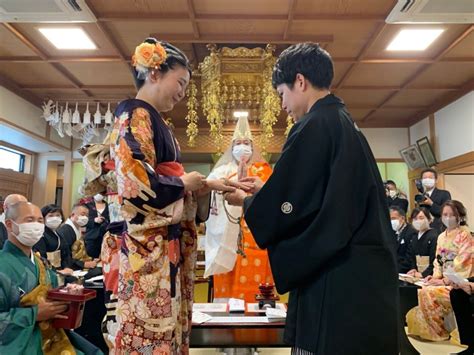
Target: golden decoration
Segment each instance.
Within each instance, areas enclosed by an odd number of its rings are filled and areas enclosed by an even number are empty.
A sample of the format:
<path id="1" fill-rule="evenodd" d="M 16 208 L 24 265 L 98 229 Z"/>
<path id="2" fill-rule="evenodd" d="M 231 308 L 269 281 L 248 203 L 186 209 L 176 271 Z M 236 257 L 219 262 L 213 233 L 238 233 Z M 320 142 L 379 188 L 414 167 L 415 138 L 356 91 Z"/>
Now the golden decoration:
<path id="1" fill-rule="evenodd" d="M 294 124 L 294 120 L 289 114 L 286 119 L 287 125 L 284 135 L 285 134 L 286 137 L 288 137 L 289 133 L 291 130 Z"/>
<path id="2" fill-rule="evenodd" d="M 199 132 L 198 127 L 198 119 L 199 119 L 197 114 L 198 102 L 196 97 L 197 93 L 197 88 L 194 80 L 191 79 L 187 89 L 186 94 L 188 98 L 187 103 L 188 113 L 185 119 L 188 124 L 186 130 L 186 134 L 188 138 L 188 143 L 186 144 L 190 147 L 195 147 L 196 143 L 196 138 Z"/>
<path id="3" fill-rule="evenodd" d="M 277 120 L 281 110 L 280 98 L 272 86 L 272 74 L 276 59 L 273 55 L 276 46 L 268 44 L 266 47 L 264 58 L 264 64 L 265 68 L 263 74 L 263 95 L 264 99 L 261 111 L 260 122 L 262 130 L 261 142 L 260 142 L 262 151 L 266 151 L 269 141 L 273 136 L 273 127 Z"/>
<path id="4" fill-rule="evenodd" d="M 164 119 L 165 124 L 173 131 L 175 130 L 175 127 L 171 117 L 168 117 Z"/>
<path id="5" fill-rule="evenodd" d="M 216 153 L 222 152 L 222 146 L 224 142 L 223 129 L 223 124 L 234 121 L 233 112 L 237 110 L 244 110 L 249 112 L 249 122 L 260 123 L 261 128 L 260 141 L 263 152 L 267 149 L 269 141 L 273 136 L 273 127 L 277 120 L 280 113 L 280 99 L 272 86 L 271 81 L 272 72 L 276 59 L 273 54 L 276 46 L 268 45 L 265 49 L 259 47 L 250 49 L 245 47 L 233 48 L 225 47 L 218 49 L 215 43 L 207 46 L 210 53 L 199 66 L 201 76 L 202 110 L 210 126 L 210 136 L 216 148 Z M 189 94 L 188 103 L 188 122 L 187 135 L 190 143 L 195 145 L 195 139 L 197 134 L 193 119 L 197 103 Z"/>
<path id="6" fill-rule="evenodd" d="M 202 105 L 203 113 L 207 116 L 207 120 L 210 126 L 210 135 L 216 145 L 218 153 L 222 151 L 222 142 L 223 138 L 222 133 L 222 124 L 223 120 L 221 103 L 220 98 L 220 61 L 218 55 L 217 47 L 214 43 L 206 46 L 211 52 L 209 56 L 205 58 L 204 62 L 199 65 L 199 67 L 202 73 L 201 84 L 203 94 Z"/>

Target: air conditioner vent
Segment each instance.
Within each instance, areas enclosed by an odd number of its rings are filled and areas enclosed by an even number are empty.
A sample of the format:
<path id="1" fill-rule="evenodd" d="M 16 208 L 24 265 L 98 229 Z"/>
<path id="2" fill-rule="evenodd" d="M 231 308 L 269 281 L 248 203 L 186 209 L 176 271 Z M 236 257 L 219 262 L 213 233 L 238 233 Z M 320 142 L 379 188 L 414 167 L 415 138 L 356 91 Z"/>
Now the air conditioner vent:
<path id="1" fill-rule="evenodd" d="M 399 0 L 386 19 L 386 23 L 412 23 L 416 24 L 425 23 L 464 23 L 469 24 L 474 23 L 474 0 Z"/>
<path id="2" fill-rule="evenodd" d="M 96 22 L 96 18 L 92 12 L 88 7 L 84 0 L 38 0 L 30 1 L 8 0 L 2 0 L 0 3 L 0 21 L 5 22 L 31 22 L 35 23 L 68 22 Z"/>

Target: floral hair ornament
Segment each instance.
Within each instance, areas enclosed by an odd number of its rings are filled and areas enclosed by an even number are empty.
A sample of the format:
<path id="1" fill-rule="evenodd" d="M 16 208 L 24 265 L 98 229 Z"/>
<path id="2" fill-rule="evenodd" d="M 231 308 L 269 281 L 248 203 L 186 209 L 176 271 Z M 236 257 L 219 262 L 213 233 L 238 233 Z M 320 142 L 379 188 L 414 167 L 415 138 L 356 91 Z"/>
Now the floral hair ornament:
<path id="1" fill-rule="evenodd" d="M 138 74 L 137 76 L 139 80 L 140 79 L 144 80 L 148 74 L 150 70 L 158 69 L 160 65 L 164 63 L 167 57 L 167 53 L 163 46 L 159 43 L 152 43 L 144 42 L 136 47 L 134 55 L 132 57 L 132 64 L 135 68 Z"/>

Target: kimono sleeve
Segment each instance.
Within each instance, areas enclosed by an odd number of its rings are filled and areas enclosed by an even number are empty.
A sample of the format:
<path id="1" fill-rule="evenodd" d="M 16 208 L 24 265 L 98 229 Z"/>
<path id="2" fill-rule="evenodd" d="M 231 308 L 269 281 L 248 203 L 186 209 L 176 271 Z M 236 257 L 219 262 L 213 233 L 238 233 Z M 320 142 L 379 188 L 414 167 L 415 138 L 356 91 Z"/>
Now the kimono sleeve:
<path id="1" fill-rule="evenodd" d="M 150 113 L 145 108 L 135 108 L 132 113 L 124 112 L 117 119 L 112 136 L 112 146 L 116 169 L 118 192 L 124 199 L 144 213 L 151 209 L 161 209 L 180 199 L 184 196 L 184 186 L 180 177 L 159 175 L 154 171 L 157 165 L 152 125 Z"/>
<path id="2" fill-rule="evenodd" d="M 353 206 L 357 204 L 361 215 L 366 211 L 365 191 L 361 189 L 359 201 L 353 201 L 356 197 L 351 191 L 352 185 L 346 175 L 350 169 L 346 167 L 350 159 L 358 160 L 360 156 L 348 154 L 346 158 L 341 157 L 342 144 L 336 142 L 345 140 L 339 117 L 326 117 L 312 116 L 310 120 L 291 133 L 280 159 L 277 163 L 271 176 L 261 190 L 252 198 L 245 201 L 245 219 L 258 245 L 262 248 L 267 248 L 273 274 L 278 292 L 283 293 L 296 288 L 315 275 L 319 269 L 346 247 L 352 236 L 352 231 L 356 226 L 351 224 L 356 213 L 345 205 Z M 343 179 L 348 179 L 346 184 Z"/>
<path id="3" fill-rule="evenodd" d="M 1 272 L 0 273 L 0 353 L 8 352 L 11 353 L 23 348 L 23 344 L 27 339 L 31 339 L 35 330 L 37 314 L 37 307 L 11 307 L 13 297 L 11 291 L 12 287 L 11 282 L 8 276 Z"/>
<path id="4" fill-rule="evenodd" d="M 457 256 L 455 258 L 453 263 L 454 271 L 462 277 L 467 278 L 471 276 L 473 267 L 473 260 L 472 256 L 474 255 L 473 243 L 473 239 L 471 236 L 469 231 L 464 230 L 455 237 L 454 243 L 459 247 Z"/>

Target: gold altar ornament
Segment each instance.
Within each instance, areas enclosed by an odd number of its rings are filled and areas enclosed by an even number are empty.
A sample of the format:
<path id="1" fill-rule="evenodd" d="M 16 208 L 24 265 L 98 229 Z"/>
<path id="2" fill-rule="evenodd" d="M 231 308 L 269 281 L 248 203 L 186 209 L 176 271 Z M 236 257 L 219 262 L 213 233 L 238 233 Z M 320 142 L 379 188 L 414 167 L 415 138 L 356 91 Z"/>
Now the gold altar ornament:
<path id="1" fill-rule="evenodd" d="M 201 77 L 202 110 L 210 126 L 210 135 L 217 148 L 217 153 L 222 152 L 223 135 L 222 131 L 224 122 L 234 121 L 234 111 L 246 111 L 250 121 L 259 122 L 261 131 L 260 140 L 260 148 L 265 152 L 269 141 L 273 136 L 273 126 L 277 122 L 281 109 L 280 100 L 271 83 L 272 70 L 276 60 L 274 54 L 275 46 L 268 44 L 265 49 L 259 47 L 250 49 L 243 47 L 234 48 L 223 47 L 218 49 L 214 43 L 207 46 L 210 53 L 199 66 Z M 194 139 L 195 128 L 192 121 L 187 118 L 188 122 L 187 134 L 190 142 Z M 192 116 L 192 110 L 195 110 L 195 103 L 188 107 L 188 117 Z"/>

